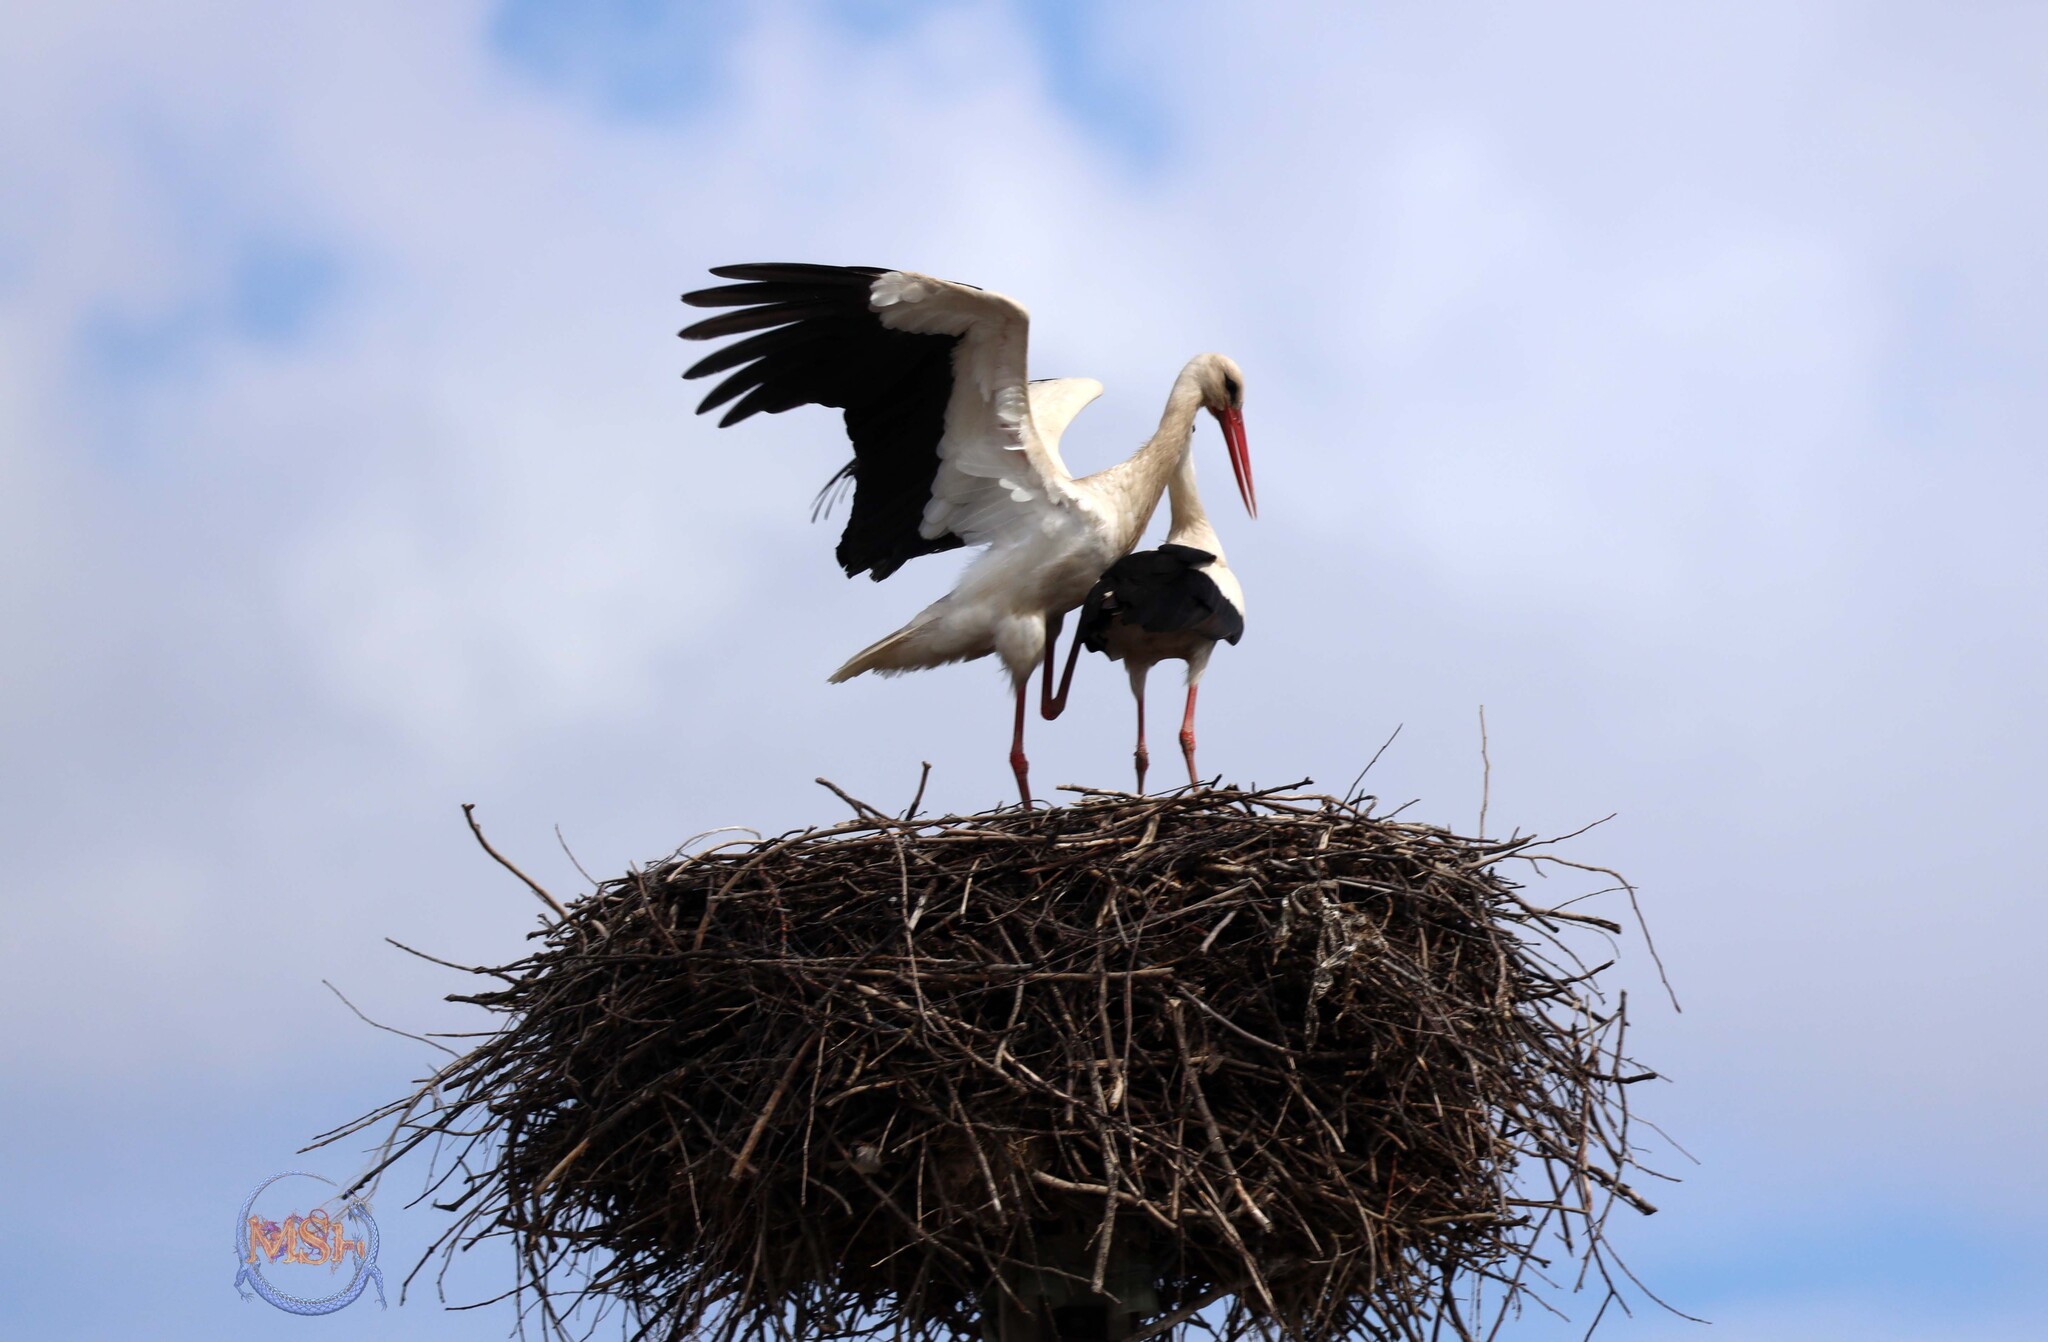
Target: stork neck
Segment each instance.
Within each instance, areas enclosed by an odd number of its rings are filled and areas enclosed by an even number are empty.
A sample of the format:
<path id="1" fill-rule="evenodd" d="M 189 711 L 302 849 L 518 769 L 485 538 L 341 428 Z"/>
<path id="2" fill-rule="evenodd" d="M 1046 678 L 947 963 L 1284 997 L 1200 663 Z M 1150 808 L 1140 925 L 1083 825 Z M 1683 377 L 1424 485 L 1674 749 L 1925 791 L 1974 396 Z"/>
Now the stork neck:
<path id="1" fill-rule="evenodd" d="M 1167 543 L 1188 546 L 1214 555 L 1219 562 L 1224 560 L 1223 549 L 1205 511 L 1197 486 L 1193 454 L 1188 452 L 1183 454 L 1179 468 L 1170 479 L 1167 486 L 1170 510 L 1170 525 Z"/>
<path id="2" fill-rule="evenodd" d="M 1203 401 L 1193 360 L 1177 377 L 1155 434 L 1127 460 L 1101 473 L 1099 478 L 1104 488 L 1116 495 L 1115 513 L 1125 533 L 1115 537 L 1121 550 L 1128 551 L 1145 532 L 1160 497 L 1188 457 L 1195 419 Z"/>
<path id="3" fill-rule="evenodd" d="M 1191 360 L 1177 376 L 1155 433 L 1134 458 L 1134 462 L 1143 458 L 1148 470 L 1156 472 L 1157 488 L 1163 490 L 1188 453 L 1196 418 L 1203 405 L 1203 397 L 1197 373 L 1198 360 Z"/>

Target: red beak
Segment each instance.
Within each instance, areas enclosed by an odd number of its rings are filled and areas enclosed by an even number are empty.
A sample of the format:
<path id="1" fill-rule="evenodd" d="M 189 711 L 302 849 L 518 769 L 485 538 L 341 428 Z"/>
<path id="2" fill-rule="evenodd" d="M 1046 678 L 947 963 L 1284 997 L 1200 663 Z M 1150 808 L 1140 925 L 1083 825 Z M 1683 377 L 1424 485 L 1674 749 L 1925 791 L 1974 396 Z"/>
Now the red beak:
<path id="1" fill-rule="evenodd" d="M 1257 518 L 1256 497 L 1241 411 L 1235 408 L 1214 412 L 1224 435 L 1231 465 L 1241 497 L 1251 518 Z"/>

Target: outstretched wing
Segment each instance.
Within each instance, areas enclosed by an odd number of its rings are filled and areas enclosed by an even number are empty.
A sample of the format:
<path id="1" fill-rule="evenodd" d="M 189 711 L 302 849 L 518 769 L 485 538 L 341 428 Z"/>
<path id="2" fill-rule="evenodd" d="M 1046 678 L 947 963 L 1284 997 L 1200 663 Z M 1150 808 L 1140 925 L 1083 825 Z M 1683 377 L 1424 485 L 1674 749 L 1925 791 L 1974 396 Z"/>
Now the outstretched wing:
<path id="1" fill-rule="evenodd" d="M 1034 380 L 1028 384 L 1031 417 L 1036 433 L 1048 454 L 1058 461 L 1061 472 L 1066 472 L 1063 460 L 1059 458 L 1058 447 L 1065 430 L 1078 413 L 1102 394 L 1103 385 L 1093 378 L 1072 377 Z"/>
<path id="2" fill-rule="evenodd" d="M 848 575 L 867 572 L 878 581 L 917 555 L 1001 540 L 1046 508 L 1079 506 L 1069 473 L 1035 431 L 1026 376 L 1028 313 L 1003 296 L 909 272 L 800 264 L 755 264 L 713 268 L 713 274 L 739 282 L 684 295 L 692 306 L 734 309 L 687 327 L 681 336 L 697 340 L 746 335 L 689 368 L 689 379 L 732 370 L 699 407 L 700 413 L 731 402 L 720 426 L 809 403 L 841 408 L 855 456 L 843 473 L 854 482 L 853 509 L 836 554 Z"/>

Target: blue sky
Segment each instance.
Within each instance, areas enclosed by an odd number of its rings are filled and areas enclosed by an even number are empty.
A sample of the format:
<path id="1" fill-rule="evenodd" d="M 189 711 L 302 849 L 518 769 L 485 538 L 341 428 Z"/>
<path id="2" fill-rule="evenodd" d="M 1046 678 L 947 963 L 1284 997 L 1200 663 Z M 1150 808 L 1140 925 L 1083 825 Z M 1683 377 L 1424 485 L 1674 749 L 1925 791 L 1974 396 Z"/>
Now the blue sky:
<path id="1" fill-rule="evenodd" d="M 385 935 L 470 963 L 516 954 L 535 909 L 473 851 L 460 802 L 558 891 L 579 885 L 555 826 L 593 872 L 619 871 L 718 824 L 777 829 L 838 814 L 813 777 L 905 801 L 929 758 L 937 805 L 978 809 L 1007 795 L 1001 686 L 981 667 L 827 687 L 829 670 L 945 587 L 945 557 L 877 586 L 841 580 L 807 505 L 842 453 L 830 415 L 790 415 L 719 434 L 690 414 L 676 297 L 715 263 L 782 258 L 910 266 L 1006 291 L 1032 307 L 1034 368 L 1109 384 L 1064 442 L 1076 466 L 1103 465 L 1143 438 L 1181 361 L 1220 348 L 1244 365 L 1262 520 L 1217 513 L 1252 607 L 1246 641 L 1217 659 L 1203 694 L 1203 761 L 1233 780 L 1346 782 L 1398 724 L 1375 778 L 1427 818 L 1468 826 L 1478 814 L 1477 706 L 1488 707 L 1494 825 L 1558 831 L 1619 811 L 1573 849 L 1636 879 L 1687 1010 L 1656 1009 L 1640 944 L 1623 946 L 1642 1056 L 1672 1077 L 1641 1102 L 1699 1161 L 1622 1240 L 1640 1274 L 1723 1338 L 2038 1338 L 2048 1323 L 2031 1281 L 2047 1239 L 2035 949 L 2048 929 L 2037 847 L 2048 626 L 2044 361 L 2048 361 L 2048 104 L 2035 69 L 2048 21 L 2028 6 L 1262 6 L 861 2 L 712 6 L 369 3 L 341 8 L 123 2 L 25 12 L 0 48 L 0 814 L 0 1009 L 5 1009 L 0 1326 L 10 1336 L 209 1338 L 333 1326 L 442 1338 L 504 1336 L 509 1316 L 411 1305 L 302 1324 L 233 1298 L 225 1244 L 239 1200 L 316 1130 L 395 1094 L 428 1058 L 346 1014 L 321 978 L 394 1024 L 465 1029 L 452 976 L 396 954 Z M 1032 752 L 1041 783 L 1122 781 L 1128 699 L 1100 667 Z M 1709 1336 L 1652 1308 L 1602 1326 L 1620 1339 Z M 116 1259 L 103 1232 L 110 1207 L 154 1227 L 151 1253 Z M 392 1260 L 436 1228 L 384 1190 Z M 484 1259 L 463 1268 L 476 1296 L 503 1282 Z M 1515 1336 L 1578 1336 L 1532 1318 Z"/>

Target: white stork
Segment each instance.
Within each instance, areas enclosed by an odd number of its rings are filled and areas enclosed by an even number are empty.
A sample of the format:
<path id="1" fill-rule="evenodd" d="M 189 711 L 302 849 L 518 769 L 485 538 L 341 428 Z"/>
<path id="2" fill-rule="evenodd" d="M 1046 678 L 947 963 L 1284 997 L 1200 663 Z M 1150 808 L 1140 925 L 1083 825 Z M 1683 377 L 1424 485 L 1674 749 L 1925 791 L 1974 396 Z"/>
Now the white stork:
<path id="1" fill-rule="evenodd" d="M 1023 735 L 1027 681 L 1042 656 L 1050 682 L 1051 641 L 1065 612 L 1080 604 L 1101 574 L 1134 546 L 1187 453 L 1198 410 L 1208 409 L 1219 421 L 1242 498 L 1254 517 L 1257 510 L 1242 422 L 1243 375 L 1229 358 L 1209 353 L 1190 360 L 1176 379 L 1156 433 L 1127 460 L 1084 478 L 1074 479 L 1059 455 L 1059 438 L 1074 416 L 1103 390 L 1093 378 L 1027 379 L 1028 313 L 1005 296 L 911 272 L 803 264 L 753 264 L 712 268 L 712 274 L 738 282 L 683 295 L 692 306 L 736 309 L 698 322 L 679 334 L 701 340 L 758 332 L 714 352 L 684 373 L 689 379 L 737 368 L 704 399 L 699 413 L 733 401 L 720 425 L 809 403 L 842 408 L 855 459 L 833 480 L 851 479 L 855 498 L 836 556 L 849 576 L 866 572 L 879 581 L 912 558 L 965 545 L 986 547 L 953 589 L 900 629 L 853 656 L 829 678 L 836 683 L 871 670 L 886 675 L 997 654 L 1009 672 L 1017 697 L 1010 762 L 1026 808 L 1031 804 Z"/>
<path id="2" fill-rule="evenodd" d="M 1244 630 L 1245 596 L 1201 504 L 1191 458 L 1184 461 L 1169 485 L 1170 521 L 1168 538 L 1161 546 L 1127 555 L 1107 570 L 1085 599 L 1057 697 L 1047 696 L 1042 710 L 1049 719 L 1063 711 L 1077 656 L 1083 646 L 1124 663 L 1136 703 L 1137 737 L 1134 755 L 1137 791 L 1143 793 L 1149 757 L 1145 739 L 1145 685 L 1150 669 L 1160 661 L 1177 659 L 1186 662 L 1186 706 L 1179 738 L 1192 787 L 1200 785 L 1195 763 L 1194 725 L 1197 687 L 1218 641 L 1237 644 Z"/>

